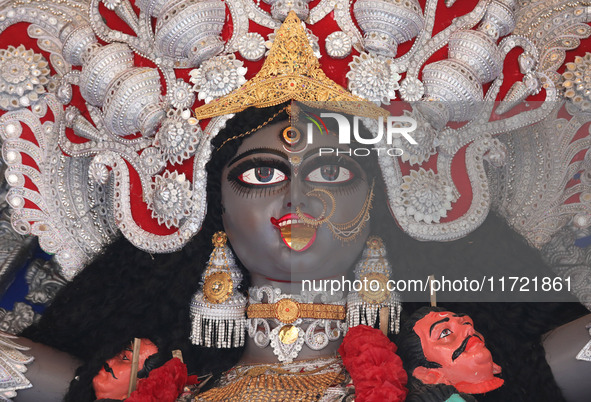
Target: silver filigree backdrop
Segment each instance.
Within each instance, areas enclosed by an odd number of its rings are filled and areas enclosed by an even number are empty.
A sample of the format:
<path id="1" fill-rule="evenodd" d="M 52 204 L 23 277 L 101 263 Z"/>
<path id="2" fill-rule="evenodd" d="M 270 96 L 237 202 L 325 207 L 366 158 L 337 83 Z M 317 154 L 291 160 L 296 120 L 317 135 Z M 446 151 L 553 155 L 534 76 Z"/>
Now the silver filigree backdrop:
<path id="1" fill-rule="evenodd" d="M 239 87 L 245 80 L 248 63 L 264 58 L 275 36 L 249 31 L 251 22 L 275 31 L 292 7 L 305 23 L 311 46 L 325 64 L 355 54 L 344 73 L 351 92 L 381 105 L 397 99 L 413 102 L 412 116 L 418 120 L 417 146 L 411 148 L 398 139 L 411 170 L 404 173 L 397 158 L 382 156 L 379 161 L 388 187 L 390 207 L 403 230 L 417 239 L 444 241 L 460 238 L 479 226 L 493 207 L 536 247 L 544 246 L 564 225 L 590 226 L 589 155 L 578 159 L 571 157 L 589 148 L 588 135 L 576 137 L 589 118 L 585 91 L 576 80 L 590 74 L 583 54 L 565 76 L 558 73 L 567 52 L 591 34 L 589 1 L 551 1 L 480 0 L 473 9 L 434 35 L 437 0 L 427 0 L 423 9 L 416 1 L 379 0 L 375 1 L 322 0 L 311 7 L 308 1 L 291 2 L 264 0 L 271 7 L 268 13 L 251 0 L 136 0 L 137 13 L 127 0 L 101 0 L 130 28 L 124 32 L 109 27 L 98 10 L 100 1 L 29 0 L 0 4 L 0 32 L 19 22 L 28 22 L 27 34 L 48 57 L 19 45 L 0 51 L 0 108 L 6 111 L 0 119 L 8 192 L 7 201 L 14 210 L 11 223 L 18 233 L 37 235 L 44 250 L 54 254 L 68 280 L 120 233 L 142 250 L 161 253 L 179 249 L 199 230 L 206 208 L 204 166 L 211 152 L 210 142 L 229 116 L 213 119 L 206 126 L 192 118 L 190 108 L 195 101 L 209 102 Z M 133 219 L 130 182 L 137 173 L 140 194 L 154 220 L 173 232 L 165 235 L 152 233 Z M 464 164 L 472 196 L 465 213 L 453 220 L 446 219 L 461 195 L 452 176 L 452 162 Z M 500 107 L 493 109 L 505 77 L 501 73 L 506 55 L 516 47 L 521 53 L 518 60 L 521 80 L 513 82 Z M 320 42 L 314 32 L 316 24 L 331 13 L 339 29 Z M 542 105 L 511 114 L 541 90 Z M 85 102 L 85 112 L 72 105 L 73 87 L 78 87 Z M 232 17 L 232 29 L 226 42 L 221 36 L 227 13 Z M 152 62 L 155 68 L 134 65 L 134 53 Z M 432 55 L 447 46 L 447 58 L 428 63 Z M 192 178 L 176 169 L 182 163 L 192 163 Z M 565 101 L 572 119 L 556 117 Z M 192 69 L 187 80 L 177 77 L 176 69 Z M 414 41 L 406 53 L 399 55 L 399 44 Z M 436 171 L 422 164 L 436 156 Z M 459 128 L 451 129 L 448 122 L 467 122 Z M 72 141 L 72 133 L 86 142 Z"/>

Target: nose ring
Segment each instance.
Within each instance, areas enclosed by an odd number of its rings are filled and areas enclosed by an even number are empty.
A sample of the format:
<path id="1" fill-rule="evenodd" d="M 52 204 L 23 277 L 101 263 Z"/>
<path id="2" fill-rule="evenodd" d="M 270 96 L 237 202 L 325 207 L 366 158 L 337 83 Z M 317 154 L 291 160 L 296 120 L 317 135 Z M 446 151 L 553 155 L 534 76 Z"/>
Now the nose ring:
<path id="1" fill-rule="evenodd" d="M 334 214 L 336 207 L 336 201 L 334 197 L 330 192 L 326 190 L 321 188 L 317 188 L 312 190 L 305 194 L 306 196 L 310 197 L 314 197 L 320 200 L 323 206 L 323 210 L 320 216 L 316 219 L 312 219 L 305 216 L 301 209 L 299 205 L 296 208 L 296 213 L 299 219 L 305 223 L 312 226 L 318 226 L 329 221 Z M 332 204 L 330 211 L 327 216 L 326 212 L 328 208 L 326 200 L 321 196 L 322 194 L 327 196 L 330 200 Z"/>

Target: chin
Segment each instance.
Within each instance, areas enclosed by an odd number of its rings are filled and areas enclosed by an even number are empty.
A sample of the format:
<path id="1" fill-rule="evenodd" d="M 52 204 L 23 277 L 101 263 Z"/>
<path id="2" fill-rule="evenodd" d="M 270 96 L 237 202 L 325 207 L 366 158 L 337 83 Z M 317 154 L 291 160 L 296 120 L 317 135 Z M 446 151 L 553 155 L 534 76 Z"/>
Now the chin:
<path id="1" fill-rule="evenodd" d="M 493 377 L 492 370 L 492 361 L 490 353 L 485 349 L 477 351 L 474 351 L 474 353 L 466 353 L 465 359 L 467 364 L 473 368 L 475 372 L 479 372 L 482 373 L 486 372 L 490 372 L 490 377 Z"/>
<path id="2" fill-rule="evenodd" d="M 335 261 L 332 255 L 322 259 L 312 258 L 300 258 L 292 253 L 292 256 L 286 268 L 293 279 L 304 280 L 319 280 L 331 278 L 339 278 L 342 276 L 346 277 L 351 268 L 350 261 L 343 262 L 341 261 Z"/>
<path id="3" fill-rule="evenodd" d="M 294 282 L 301 282 L 305 280 L 314 280 L 318 281 L 330 278 L 340 278 L 342 275 L 346 277 L 346 273 L 339 272 L 337 273 L 330 273 L 325 269 L 318 269 L 318 267 L 326 267 L 326 265 L 321 263 L 311 264 L 292 262 L 287 264 L 277 264 L 273 270 L 266 270 L 263 272 L 259 271 L 260 274 L 271 280 Z"/>

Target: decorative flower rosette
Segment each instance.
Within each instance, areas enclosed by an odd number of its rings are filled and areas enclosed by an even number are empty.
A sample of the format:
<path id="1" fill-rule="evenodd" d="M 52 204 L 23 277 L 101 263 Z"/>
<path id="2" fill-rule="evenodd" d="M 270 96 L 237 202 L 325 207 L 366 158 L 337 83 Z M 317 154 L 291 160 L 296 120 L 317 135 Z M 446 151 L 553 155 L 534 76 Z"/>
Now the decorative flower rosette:
<path id="1" fill-rule="evenodd" d="M 40 95 L 46 92 L 46 87 L 49 82 L 49 65 L 42 54 L 34 53 L 32 49 L 26 49 L 22 44 L 16 48 L 10 45 L 7 49 L 0 49 L 0 94 L 2 95 L 0 99 L 0 107 L 6 110 L 13 110 L 30 106 L 38 101 Z"/>
<path id="2" fill-rule="evenodd" d="M 447 211 L 451 210 L 451 203 L 454 199 L 451 187 L 442 180 L 432 171 L 427 171 L 421 168 L 418 170 L 412 170 L 408 176 L 404 176 L 403 181 L 400 205 L 404 208 L 404 212 L 400 211 L 400 214 L 410 215 L 418 222 L 422 221 L 426 223 L 439 222 L 441 218 L 446 217 Z"/>
<path id="3" fill-rule="evenodd" d="M 274 36 L 289 12 L 282 2 L 257 2 L 249 0 L 103 0 L 57 2 L 41 0 L 26 2 L 4 2 L 0 7 L 0 94 L 2 153 L 11 188 L 6 199 L 13 209 L 12 224 L 19 233 L 37 235 L 44 250 L 56 255 L 66 277 L 71 278 L 120 232 L 138 248 L 159 254 L 180 249 L 200 228 L 207 207 L 205 166 L 211 154 L 211 141 L 230 116 L 195 120 L 189 110 L 231 94 L 259 71 L 267 53 L 265 44 L 279 40 Z M 416 239 L 441 241 L 460 238 L 481 225 L 492 206 L 534 245 L 540 247 L 573 217 L 590 215 L 589 186 L 576 172 L 588 171 L 586 118 L 569 119 L 558 111 L 565 97 L 585 109 L 588 88 L 577 80 L 590 76 L 588 58 L 576 59 L 565 51 L 574 49 L 591 34 L 588 11 L 576 2 L 557 1 L 554 15 L 538 17 L 541 5 L 494 0 L 486 2 L 458 2 L 447 9 L 434 0 L 404 2 L 325 0 L 296 2 L 296 13 L 302 20 L 308 38 L 326 76 L 359 97 L 388 107 L 393 115 L 405 114 L 392 100 L 401 99 L 411 104 L 401 108 L 417 121 L 416 145 L 397 135 L 375 146 L 402 148 L 403 156 L 381 154 L 379 158 L 392 212 L 401 228 Z M 516 61 L 507 56 L 514 49 L 523 53 Z M 564 60 L 574 63 L 561 75 Z M 538 107 L 528 107 L 525 101 L 540 101 Z M 538 189 L 542 173 L 547 188 Z M 519 174 L 524 168 L 539 175 Z"/>
<path id="4" fill-rule="evenodd" d="M 348 87 L 353 94 L 369 100 L 378 104 L 390 104 L 390 100 L 396 99 L 396 91 L 400 88 L 398 84 L 400 76 L 397 72 L 396 67 L 391 60 L 380 56 L 372 55 L 368 53 L 363 53 L 359 56 L 354 56 L 354 60 L 351 64 L 351 71 L 346 74 L 349 81 Z"/>
<path id="5" fill-rule="evenodd" d="M 243 63 L 236 59 L 234 55 L 218 56 L 206 61 L 197 69 L 190 71 L 191 76 L 190 80 L 194 85 L 193 90 L 198 93 L 198 100 L 204 100 L 206 104 L 212 100 L 228 94 L 239 87 L 247 81 L 244 77 L 246 73 L 246 68 L 242 67 Z"/>
<path id="6" fill-rule="evenodd" d="M 364 325 L 357 325 L 348 331 L 339 349 L 345 367 L 350 374 L 355 388 L 356 400 L 363 401 L 379 401 L 384 400 L 403 401 L 408 393 L 406 386 L 408 378 L 400 357 L 396 354 L 397 346 L 386 337 L 380 330 Z"/>

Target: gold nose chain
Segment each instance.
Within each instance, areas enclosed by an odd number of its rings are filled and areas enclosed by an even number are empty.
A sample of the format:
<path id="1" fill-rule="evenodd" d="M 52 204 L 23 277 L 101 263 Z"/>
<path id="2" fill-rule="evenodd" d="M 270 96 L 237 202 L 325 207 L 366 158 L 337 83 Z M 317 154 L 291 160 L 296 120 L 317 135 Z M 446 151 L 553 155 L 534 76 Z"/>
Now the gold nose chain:
<path id="1" fill-rule="evenodd" d="M 331 219 L 336 208 L 336 199 L 330 191 L 322 188 L 314 189 L 305 195 L 318 198 L 323 203 L 323 211 L 317 219 L 308 218 L 301 210 L 300 206 L 296 206 L 296 213 L 299 219 L 308 225 L 316 227 L 322 224 L 326 224 L 336 238 L 345 243 L 354 240 L 365 226 L 369 220 L 369 216 L 373 201 L 374 195 L 375 179 L 374 179 L 364 203 L 358 214 L 350 221 L 342 223 L 334 223 Z M 328 211 L 327 203 L 320 195 L 322 194 L 326 195 L 331 200 L 332 204 L 329 213 Z"/>

